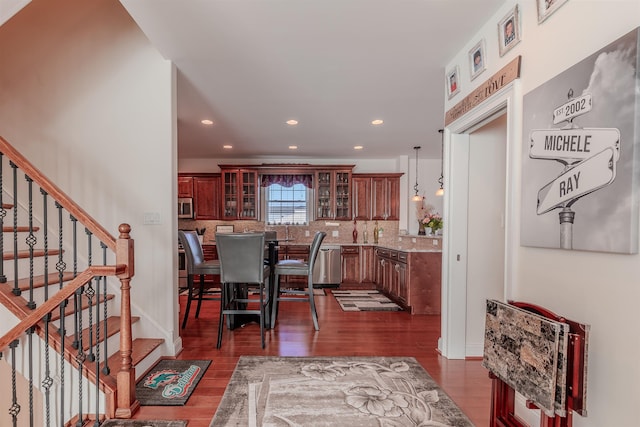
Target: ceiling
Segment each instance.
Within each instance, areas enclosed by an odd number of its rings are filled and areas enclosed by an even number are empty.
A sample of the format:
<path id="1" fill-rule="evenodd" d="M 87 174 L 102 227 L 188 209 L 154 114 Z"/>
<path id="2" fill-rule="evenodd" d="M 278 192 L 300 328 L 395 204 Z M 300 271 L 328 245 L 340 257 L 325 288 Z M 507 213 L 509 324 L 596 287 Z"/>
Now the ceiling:
<path id="1" fill-rule="evenodd" d="M 177 66 L 178 156 L 184 158 L 247 159 L 252 158 L 382 159 L 414 154 L 413 147 L 421 145 L 420 158 L 440 158 L 440 135 L 444 114 L 444 67 L 498 9 L 505 0 L 120 0 L 127 10 L 160 53 Z M 298 126 L 289 126 L 285 122 L 290 119 L 298 120 Z M 383 125 L 371 125 L 373 119 L 384 119 Z M 210 118 L 215 124 L 207 126 L 200 122 Z M 352 148 L 357 145 L 364 147 L 359 152 Z M 233 149 L 223 149 L 224 144 L 232 145 Z M 289 149 L 290 144 L 299 147 L 294 151 Z"/>

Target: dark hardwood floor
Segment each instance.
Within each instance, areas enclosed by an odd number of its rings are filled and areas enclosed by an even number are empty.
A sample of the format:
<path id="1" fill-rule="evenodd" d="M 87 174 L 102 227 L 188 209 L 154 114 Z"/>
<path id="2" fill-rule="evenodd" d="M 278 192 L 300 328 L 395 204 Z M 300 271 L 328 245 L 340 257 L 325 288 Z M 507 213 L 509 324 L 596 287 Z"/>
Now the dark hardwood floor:
<path id="1" fill-rule="evenodd" d="M 298 356 L 410 356 L 415 358 L 473 422 L 478 427 L 489 426 L 490 392 L 491 387 L 487 372 L 481 365 L 481 360 L 448 360 L 437 353 L 437 340 L 440 335 L 440 316 L 412 315 L 405 312 L 343 312 L 329 290 L 327 295 L 316 297 L 320 326 L 320 331 L 314 331 L 307 303 L 281 302 L 279 318 L 276 328 L 266 332 L 266 349 L 261 349 L 259 328 L 257 324 L 251 324 L 233 331 L 224 330 L 222 349 L 216 349 L 219 301 L 205 301 L 199 318 L 195 320 L 195 306 L 191 311 L 191 315 L 186 329 L 182 330 L 183 350 L 177 359 L 211 359 L 212 363 L 185 406 L 143 407 L 135 414 L 135 419 L 189 420 L 188 427 L 208 427 L 221 399 L 227 384 L 240 355 Z M 180 297 L 182 310 L 185 304 L 185 297 Z"/>

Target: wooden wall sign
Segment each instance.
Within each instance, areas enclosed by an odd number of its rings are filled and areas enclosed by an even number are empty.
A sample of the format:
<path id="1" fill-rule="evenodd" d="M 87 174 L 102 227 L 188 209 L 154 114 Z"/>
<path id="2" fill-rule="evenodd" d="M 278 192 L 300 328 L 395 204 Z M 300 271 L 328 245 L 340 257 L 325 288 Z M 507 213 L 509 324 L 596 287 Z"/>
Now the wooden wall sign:
<path id="1" fill-rule="evenodd" d="M 461 101 L 445 113 L 445 126 L 450 124 L 493 95 L 505 86 L 514 80 L 520 77 L 521 61 L 521 56 L 518 56 L 468 95 Z"/>

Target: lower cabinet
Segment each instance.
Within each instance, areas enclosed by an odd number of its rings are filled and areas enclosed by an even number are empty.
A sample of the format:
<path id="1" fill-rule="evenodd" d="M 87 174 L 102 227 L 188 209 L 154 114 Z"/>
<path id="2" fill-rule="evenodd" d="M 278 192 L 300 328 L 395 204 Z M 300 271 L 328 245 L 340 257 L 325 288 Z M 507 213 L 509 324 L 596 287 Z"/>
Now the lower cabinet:
<path id="1" fill-rule="evenodd" d="M 376 253 L 377 264 L 374 268 L 377 288 L 413 314 L 440 314 L 441 300 L 441 252 L 407 252 L 384 248 L 377 248 Z"/>
<path id="2" fill-rule="evenodd" d="M 202 246 L 204 261 L 212 260 L 218 260 L 217 248 L 215 244 L 203 244 Z M 205 275 L 205 284 L 220 284 L 219 276 L 215 275 Z M 194 285 L 197 286 L 199 285 L 199 277 L 194 277 Z"/>
<path id="3" fill-rule="evenodd" d="M 370 289 L 375 281 L 375 250 L 374 246 L 346 245 L 341 245 L 341 283 L 351 285 L 367 285 Z"/>

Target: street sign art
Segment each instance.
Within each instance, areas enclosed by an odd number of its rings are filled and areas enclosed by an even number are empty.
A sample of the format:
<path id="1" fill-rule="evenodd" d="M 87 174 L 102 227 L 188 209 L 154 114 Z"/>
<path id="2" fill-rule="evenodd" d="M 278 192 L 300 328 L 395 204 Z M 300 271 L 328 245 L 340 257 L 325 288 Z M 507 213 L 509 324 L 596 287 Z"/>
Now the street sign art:
<path id="1" fill-rule="evenodd" d="M 575 129 L 561 129 L 533 130 L 530 135 L 530 158 L 556 160 L 571 163 L 588 158 L 611 146 L 614 150 L 617 162 L 619 155 L 620 133 L 616 128 L 577 128 Z"/>
<path id="2" fill-rule="evenodd" d="M 576 167 L 571 168 L 543 187 L 538 194 L 538 198 L 537 211 L 538 215 L 543 214 L 551 210 L 574 202 L 579 198 L 584 196 L 610 184 L 615 179 L 616 171 L 616 150 L 610 147 L 580 163 Z"/>
<path id="3" fill-rule="evenodd" d="M 564 121 L 570 121 L 576 117 L 591 111 L 592 107 L 592 99 L 591 94 L 587 93 L 579 97 L 571 99 L 570 101 L 560 106 L 553 111 L 553 124 L 558 124 Z"/>

